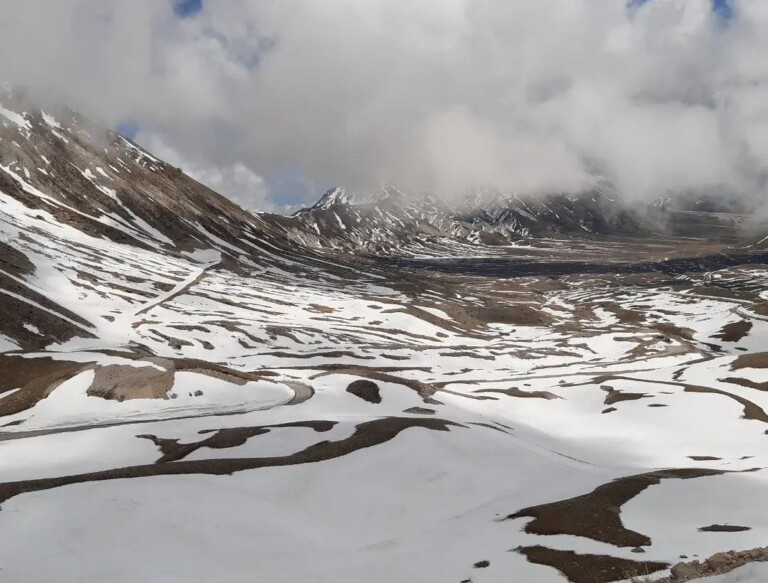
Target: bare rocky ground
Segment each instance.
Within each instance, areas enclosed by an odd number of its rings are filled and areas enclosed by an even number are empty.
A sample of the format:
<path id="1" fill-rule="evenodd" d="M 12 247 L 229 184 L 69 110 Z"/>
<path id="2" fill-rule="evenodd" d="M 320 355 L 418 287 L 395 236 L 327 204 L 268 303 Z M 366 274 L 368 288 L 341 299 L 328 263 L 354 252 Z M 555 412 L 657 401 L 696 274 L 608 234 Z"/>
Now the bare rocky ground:
<path id="1" fill-rule="evenodd" d="M 659 583 L 674 583 L 702 579 L 732 572 L 742 566 L 757 562 L 768 562 L 768 547 L 761 547 L 753 549 L 740 551 L 724 551 L 702 560 L 681 561 L 672 567 L 670 576 L 653 580 Z"/>

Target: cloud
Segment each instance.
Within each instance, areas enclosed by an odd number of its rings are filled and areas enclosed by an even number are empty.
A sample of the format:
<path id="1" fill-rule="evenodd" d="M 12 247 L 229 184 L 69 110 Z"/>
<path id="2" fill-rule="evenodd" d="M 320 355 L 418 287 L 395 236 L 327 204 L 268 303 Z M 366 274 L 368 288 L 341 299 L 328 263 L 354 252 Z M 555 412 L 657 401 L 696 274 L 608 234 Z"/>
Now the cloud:
<path id="1" fill-rule="evenodd" d="M 230 182 L 239 200 L 251 205 L 249 179 L 236 178 L 238 163 L 258 176 L 277 177 L 286 166 L 315 182 L 371 190 L 388 181 L 412 189 L 450 193 L 480 183 L 524 193 L 588 189 L 599 172 L 630 198 L 684 190 L 726 191 L 752 197 L 764 197 L 768 167 L 768 47 L 768 8 L 764 0 L 651 0 L 629 3 L 619 0 L 297 0 L 235 0 L 201 3 L 202 9 L 179 19 L 172 3 L 155 0 L 0 0 L 4 16 L 0 25 L 0 66 L 9 78 L 46 89 L 110 124 L 129 119 L 189 160 L 221 171 L 220 185 Z M 265 190 L 253 189 L 253 201 L 265 201 Z"/>
<path id="2" fill-rule="evenodd" d="M 178 151 L 164 142 L 159 136 L 140 132 L 134 138 L 149 150 L 166 162 L 181 169 L 192 178 L 221 194 L 228 197 L 240 205 L 251 210 L 270 211 L 276 210 L 276 206 L 269 196 L 269 190 L 265 180 L 241 162 L 225 165 L 213 165 L 202 160 L 191 160 L 186 158 Z"/>

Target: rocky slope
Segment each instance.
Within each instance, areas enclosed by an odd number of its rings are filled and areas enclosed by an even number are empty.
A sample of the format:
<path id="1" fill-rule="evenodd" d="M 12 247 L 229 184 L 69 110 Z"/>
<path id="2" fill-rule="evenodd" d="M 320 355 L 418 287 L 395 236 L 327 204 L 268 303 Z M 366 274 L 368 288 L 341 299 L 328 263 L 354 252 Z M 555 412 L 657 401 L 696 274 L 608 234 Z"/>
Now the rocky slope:
<path id="1" fill-rule="evenodd" d="M 312 207 L 298 212 L 293 218 L 299 222 L 304 233 L 311 234 L 315 224 L 317 237 L 305 235 L 306 244 L 350 249 L 359 248 L 378 253 L 422 252 L 449 242 L 471 245 L 503 246 L 527 237 L 550 237 L 567 235 L 581 237 L 622 234 L 627 235 L 649 235 L 654 227 L 650 219 L 639 212 L 623 206 L 614 196 L 597 190 L 579 195 L 521 196 L 480 189 L 454 201 L 448 202 L 429 195 L 407 194 L 393 187 L 386 187 L 371 197 L 362 197 L 338 188 L 328 192 Z"/>

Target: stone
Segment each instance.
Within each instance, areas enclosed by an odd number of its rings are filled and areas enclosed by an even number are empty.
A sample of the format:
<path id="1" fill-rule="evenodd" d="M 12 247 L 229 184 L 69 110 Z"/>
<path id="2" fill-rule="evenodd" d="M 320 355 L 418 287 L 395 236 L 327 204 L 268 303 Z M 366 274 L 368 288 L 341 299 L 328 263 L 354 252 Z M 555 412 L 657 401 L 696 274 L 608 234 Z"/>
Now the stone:
<path id="1" fill-rule="evenodd" d="M 680 562 L 674 565 L 671 569 L 671 574 L 674 579 L 683 579 L 694 578 L 702 573 L 702 565 L 697 561 L 691 561 L 689 562 Z"/>
<path id="2" fill-rule="evenodd" d="M 706 560 L 706 564 L 713 570 L 718 570 L 728 565 L 732 562 L 732 557 L 726 553 L 721 552 L 713 555 Z"/>

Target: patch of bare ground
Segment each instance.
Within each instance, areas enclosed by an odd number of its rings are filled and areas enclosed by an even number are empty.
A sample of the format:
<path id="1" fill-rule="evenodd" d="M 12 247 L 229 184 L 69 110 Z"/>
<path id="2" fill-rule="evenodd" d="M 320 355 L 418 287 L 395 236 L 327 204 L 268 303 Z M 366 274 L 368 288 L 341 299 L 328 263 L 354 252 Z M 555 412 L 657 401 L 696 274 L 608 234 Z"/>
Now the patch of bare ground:
<path id="1" fill-rule="evenodd" d="M 720 339 L 724 341 L 733 343 L 738 342 L 748 335 L 753 326 L 753 323 L 747 320 L 740 320 L 740 321 L 724 325 L 718 333 L 712 336 L 714 338 Z"/>
<path id="2" fill-rule="evenodd" d="M 325 368 L 326 372 L 320 373 L 311 377 L 314 379 L 334 374 L 343 374 L 361 377 L 382 382 L 389 382 L 405 386 L 416 392 L 420 397 L 424 398 L 433 396 L 438 390 L 434 385 L 427 383 L 394 375 L 389 373 L 364 367 L 349 365 L 327 365 L 324 367 L 312 367 L 315 368 Z M 393 368 L 395 371 L 404 369 Z M 424 371 L 423 367 L 417 369 L 418 370 Z"/>
<path id="3" fill-rule="evenodd" d="M 649 395 L 642 393 L 636 393 L 620 391 L 609 386 L 602 386 L 601 389 L 607 393 L 607 395 L 604 400 L 604 405 L 610 406 L 623 401 L 627 401 L 638 400 L 649 397 Z"/>
<path id="4" fill-rule="evenodd" d="M 94 379 L 87 391 L 87 395 L 101 397 L 105 399 L 121 401 L 133 399 L 152 399 L 167 398 L 173 386 L 176 372 L 189 372 L 202 375 L 238 385 L 243 386 L 249 382 L 274 377 L 277 373 L 269 371 L 244 371 L 232 369 L 213 363 L 191 359 L 169 359 L 154 357 L 137 359 L 155 366 L 110 365 L 106 366 L 96 365 Z"/>
<path id="5" fill-rule="evenodd" d="M 744 368 L 750 368 L 761 369 L 768 368 L 768 352 L 757 352 L 738 356 L 731 364 L 731 370 L 736 370 Z"/>
<path id="6" fill-rule="evenodd" d="M 625 528 L 620 517 L 621 506 L 635 497 L 650 486 L 659 484 L 663 479 L 688 479 L 725 474 L 725 471 L 709 469 L 674 469 L 653 472 L 621 478 L 598 487 L 590 493 L 565 500 L 522 509 L 505 517 L 509 519 L 529 517 L 534 519 L 526 524 L 525 531 L 530 534 L 547 535 L 565 534 L 583 537 L 621 547 L 640 547 L 650 545 L 652 540 L 647 536 Z"/>
<path id="7" fill-rule="evenodd" d="M 514 550 L 525 556 L 529 562 L 552 567 L 558 570 L 572 583 L 605 583 L 622 580 L 635 576 L 642 576 L 668 568 L 670 564 L 659 562 L 641 562 L 603 555 L 578 554 L 572 551 L 558 550 L 536 545 L 538 546 L 521 547 Z"/>
<path id="8" fill-rule="evenodd" d="M 734 394 L 714 388 L 692 385 L 685 385 L 685 392 L 712 394 L 716 394 L 728 397 L 737 402 L 743 406 L 743 418 L 746 419 L 760 421 L 764 423 L 768 423 L 768 415 L 761 407 L 749 400 Z"/>
<path id="9" fill-rule="evenodd" d="M 454 324 L 447 329 L 466 333 L 471 330 L 484 329 L 491 323 L 524 326 L 543 326 L 553 323 L 551 316 L 531 306 L 526 305 L 502 304 L 473 305 L 467 304 L 442 304 L 438 307 L 453 319 Z M 419 314 L 411 314 L 416 316 L 436 325 L 446 328 L 445 321 L 423 310 L 419 310 Z M 422 313 L 428 316 L 422 318 Z M 439 320 L 439 323 L 432 320 Z"/>
<path id="10" fill-rule="evenodd" d="M 328 306 L 317 304 L 310 304 L 307 309 L 307 311 L 324 314 L 333 313 L 336 311 L 334 308 Z"/>
<path id="11" fill-rule="evenodd" d="M 0 402 L 0 416 L 12 415 L 31 408 L 39 401 L 47 396 L 56 386 L 70 378 L 87 367 L 89 363 L 82 363 L 59 360 L 55 360 L 51 358 L 24 358 L 19 356 L 0 354 L 0 395 L 15 389 L 19 390 L 3 398 Z"/>
<path id="12" fill-rule="evenodd" d="M 205 375 L 236 384 L 243 385 L 251 381 L 256 381 L 271 378 L 279 375 L 279 373 L 272 371 L 264 371 L 260 370 L 252 371 L 245 371 L 232 369 L 222 365 L 205 361 L 193 359 L 175 358 L 173 361 L 176 371 L 181 372 L 192 372 Z"/>
<path id="13" fill-rule="evenodd" d="M 764 391 L 768 390 L 768 382 L 757 382 L 742 378 L 738 377 L 725 377 L 727 378 L 719 379 L 719 381 L 734 384 L 747 388 L 750 388 L 758 390 Z"/>
<path id="14" fill-rule="evenodd" d="M 377 384 L 371 381 L 363 379 L 359 379 L 349 384 L 346 389 L 347 392 L 363 400 L 373 404 L 381 403 L 382 399 L 381 400 L 380 390 Z"/>
<path id="15" fill-rule="evenodd" d="M 657 330 L 667 336 L 681 338 L 688 341 L 692 340 L 694 332 L 690 329 L 681 327 L 667 322 L 657 323 L 659 322 L 649 323 L 649 326 Z"/>
<path id="16" fill-rule="evenodd" d="M 701 532 L 742 532 L 751 530 L 751 527 L 740 526 L 734 525 L 726 525 L 715 524 L 707 526 L 697 529 Z"/>
<path id="17" fill-rule="evenodd" d="M 654 583 L 676 583 L 723 574 L 727 573 L 750 563 L 768 561 L 768 547 L 761 547 L 742 551 L 730 551 L 717 553 L 701 562 L 697 560 L 677 563 L 671 569 L 670 576 L 654 580 Z"/>
<path id="18" fill-rule="evenodd" d="M 87 391 L 88 395 L 121 402 L 125 400 L 138 399 L 156 399 L 166 397 L 174 385 L 174 367 L 172 362 L 162 359 L 146 359 L 161 367 L 122 365 L 95 366 L 93 381 Z"/>
<path id="19" fill-rule="evenodd" d="M 0 483 L 0 503 L 20 494 L 41 491 L 79 483 L 98 482 L 118 479 L 141 478 L 168 475 L 199 474 L 220 475 L 230 475 L 236 472 L 264 468 L 316 463 L 345 456 L 354 452 L 388 442 L 407 429 L 420 428 L 435 431 L 448 431 L 453 427 L 466 427 L 451 421 L 431 418 L 409 417 L 389 417 L 365 422 L 357 425 L 354 432 L 350 437 L 337 441 L 321 441 L 298 452 L 284 456 L 256 458 L 231 458 L 179 461 L 171 463 L 140 465 L 75 475 Z"/>
<path id="20" fill-rule="evenodd" d="M 195 345 L 191 342 L 180 338 L 161 333 L 156 330 L 152 329 L 148 331 L 152 335 L 165 341 L 169 347 L 175 350 L 180 350 L 184 347 L 190 347 Z"/>
<path id="21" fill-rule="evenodd" d="M 20 278 L 26 275 L 32 275 L 35 271 L 35 266 L 23 252 L 0 241 L 0 269 Z"/>
<path id="22" fill-rule="evenodd" d="M 644 323 L 646 319 L 644 313 L 637 311 L 628 309 L 615 302 L 601 302 L 598 306 L 611 313 L 618 318 L 619 322 L 623 324 L 638 325 Z"/>
<path id="23" fill-rule="evenodd" d="M 474 393 L 484 393 L 501 394 L 512 397 L 521 398 L 532 398 L 550 400 L 560 399 L 561 397 L 550 392 L 544 391 L 525 391 L 515 387 L 511 387 L 507 389 L 485 389 L 475 390 Z"/>
<path id="24" fill-rule="evenodd" d="M 686 392 L 692 393 L 713 394 L 721 395 L 730 398 L 743 406 L 743 419 L 755 420 L 768 423 L 768 415 L 761 407 L 749 400 L 734 394 L 718 389 L 698 385 L 694 385 L 678 382 L 642 379 L 619 375 L 601 375 L 593 379 L 593 382 L 600 383 L 613 380 L 626 380 L 641 383 L 662 384 L 680 387 Z"/>
<path id="25" fill-rule="evenodd" d="M 92 325 L 65 308 L 55 303 L 45 296 L 27 287 L 0 269 L 0 334 L 1 333 L 11 339 L 24 350 L 39 350 L 54 342 L 64 342 L 74 337 L 95 338 Z M 30 329 L 30 324 L 38 330 L 39 334 Z M 1 291 L 4 290 L 16 296 L 9 295 Z"/>
<path id="26" fill-rule="evenodd" d="M 493 355 L 483 355 L 476 352 L 464 351 L 452 351 L 450 352 L 443 352 L 438 354 L 441 356 L 446 357 L 465 358 L 469 358 L 481 360 L 487 360 L 491 361 L 496 359 Z"/>
<path id="27" fill-rule="evenodd" d="M 420 407 L 412 407 L 407 409 L 403 410 L 403 413 L 409 414 L 428 415 L 433 415 L 437 412 L 432 409 Z"/>
<path id="28" fill-rule="evenodd" d="M 285 358 L 306 359 L 322 357 L 323 358 L 351 358 L 363 360 L 372 360 L 376 358 L 372 356 L 366 356 L 358 354 L 352 351 L 334 350 L 336 351 L 323 351 L 311 353 L 293 353 L 277 351 L 271 352 L 265 352 L 257 354 L 256 356 L 269 356 L 279 358 Z"/>
<path id="29" fill-rule="evenodd" d="M 175 462 L 183 459 L 201 448 L 222 449 L 237 447 L 244 445 L 250 438 L 268 433 L 273 429 L 284 428 L 310 428 L 317 432 L 328 432 L 338 423 L 334 421 L 320 421 L 303 421 L 263 426 L 232 428 L 228 428 L 216 430 L 203 430 L 198 433 L 202 435 L 213 433 L 210 437 L 197 442 L 187 443 L 180 443 L 179 439 L 160 438 L 154 435 L 148 434 L 137 435 L 137 437 L 150 440 L 158 447 L 163 455 L 155 463 Z"/>
<path id="30" fill-rule="evenodd" d="M 753 307 L 752 310 L 754 313 L 760 316 L 768 316 L 768 302 L 764 302 L 760 304 Z"/>

